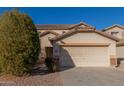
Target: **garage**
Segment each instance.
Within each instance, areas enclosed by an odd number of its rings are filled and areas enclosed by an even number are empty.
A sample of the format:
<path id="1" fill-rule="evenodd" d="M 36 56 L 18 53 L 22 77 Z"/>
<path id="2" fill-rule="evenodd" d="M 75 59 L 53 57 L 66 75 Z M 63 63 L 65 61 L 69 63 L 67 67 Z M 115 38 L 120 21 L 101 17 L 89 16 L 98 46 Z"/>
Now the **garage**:
<path id="1" fill-rule="evenodd" d="M 116 46 L 116 41 L 118 41 L 119 40 L 109 35 L 99 31 L 93 30 L 89 30 L 83 29 L 85 30 L 74 30 L 70 31 L 67 33 L 60 35 L 57 37 L 50 39 L 53 44 L 53 48 L 56 51 L 53 51 L 53 53 L 54 57 L 59 59 L 60 66 L 62 67 L 66 66 L 71 67 L 107 67 L 111 66 L 113 67 L 117 66 Z M 58 46 L 59 47 L 55 47 L 54 45 Z"/>
<path id="2" fill-rule="evenodd" d="M 109 54 L 107 45 L 106 47 L 78 47 L 74 46 L 76 47 L 63 47 L 61 48 L 60 57 L 60 64 L 62 67 L 66 66 L 73 67 L 71 66 L 82 67 L 95 66 L 108 67 L 110 64 L 109 60 L 110 60 L 109 56 L 108 56 Z"/>

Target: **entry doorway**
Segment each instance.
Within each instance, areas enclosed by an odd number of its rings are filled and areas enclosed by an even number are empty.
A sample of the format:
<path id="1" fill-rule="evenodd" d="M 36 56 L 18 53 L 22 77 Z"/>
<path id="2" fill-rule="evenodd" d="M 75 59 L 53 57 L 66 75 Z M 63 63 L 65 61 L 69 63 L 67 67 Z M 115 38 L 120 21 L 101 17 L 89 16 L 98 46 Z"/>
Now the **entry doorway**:
<path id="1" fill-rule="evenodd" d="M 46 58 L 51 57 L 53 57 L 53 47 L 45 47 L 46 57 Z"/>

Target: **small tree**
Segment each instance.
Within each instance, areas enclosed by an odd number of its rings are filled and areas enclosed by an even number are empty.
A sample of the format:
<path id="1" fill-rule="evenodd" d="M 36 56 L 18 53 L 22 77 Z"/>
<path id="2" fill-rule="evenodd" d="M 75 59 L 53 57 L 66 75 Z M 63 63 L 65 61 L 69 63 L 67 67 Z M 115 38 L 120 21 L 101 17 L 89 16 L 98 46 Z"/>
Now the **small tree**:
<path id="1" fill-rule="evenodd" d="M 25 73 L 30 72 L 31 68 L 36 62 L 37 61 L 40 49 L 39 37 L 36 29 L 35 25 L 34 25 L 32 20 L 27 14 L 21 13 L 20 12 L 16 10 L 11 10 L 13 11 L 5 12 L 0 18 L 0 71 L 6 73 L 6 74 L 19 75 L 23 75 Z"/>

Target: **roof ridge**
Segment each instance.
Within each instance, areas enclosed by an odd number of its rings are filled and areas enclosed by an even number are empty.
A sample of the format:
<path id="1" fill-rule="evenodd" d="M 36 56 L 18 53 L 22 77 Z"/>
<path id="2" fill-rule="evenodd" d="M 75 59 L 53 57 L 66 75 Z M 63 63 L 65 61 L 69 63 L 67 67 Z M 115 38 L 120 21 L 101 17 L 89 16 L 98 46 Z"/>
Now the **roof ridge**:
<path id="1" fill-rule="evenodd" d="M 120 27 L 124 29 L 124 25 L 117 24 L 113 24 L 113 25 L 107 27 L 102 30 L 103 31 L 105 31 L 115 26 L 116 26 Z"/>

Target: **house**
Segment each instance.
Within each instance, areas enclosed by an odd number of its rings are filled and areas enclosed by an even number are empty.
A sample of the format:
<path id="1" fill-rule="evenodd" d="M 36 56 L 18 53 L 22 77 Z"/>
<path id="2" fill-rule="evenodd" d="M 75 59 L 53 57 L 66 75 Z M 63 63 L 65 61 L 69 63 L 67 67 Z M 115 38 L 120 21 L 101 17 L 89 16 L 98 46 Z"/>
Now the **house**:
<path id="1" fill-rule="evenodd" d="M 50 57 L 52 56 L 59 59 L 60 66 L 65 67 L 63 66 L 74 67 L 96 67 L 103 67 L 116 66 L 117 64 L 116 46 L 116 42 L 120 41 L 119 40 L 119 39 L 113 36 L 108 34 L 101 31 L 96 30 L 96 29 L 88 24 L 82 22 L 78 24 L 64 24 L 58 25 L 36 25 L 39 33 L 40 33 L 41 45 L 41 55 L 45 57 Z"/>
<path id="2" fill-rule="evenodd" d="M 46 53 L 50 51 L 52 52 L 52 51 L 53 49 L 51 42 L 50 43 L 49 39 L 61 34 L 63 34 L 69 31 L 70 31 L 70 30 L 75 28 L 75 26 L 78 26 L 79 27 L 83 25 L 88 26 L 88 24 L 82 22 L 78 24 L 48 24 L 50 25 L 46 24 L 47 25 L 43 24 L 45 25 L 37 24 L 36 26 L 37 30 L 40 35 L 41 49 L 41 56 L 43 57 L 47 57 L 52 56 L 52 53 L 51 54 L 50 56 L 50 53 Z"/>
<path id="3" fill-rule="evenodd" d="M 103 31 L 106 33 L 111 34 L 109 35 L 115 36 L 121 40 L 118 42 L 117 43 L 116 47 L 117 45 L 117 57 L 119 62 L 120 60 L 121 64 L 124 64 L 124 26 L 116 24 L 114 25 L 113 25 L 104 29 Z"/>
<path id="4" fill-rule="evenodd" d="M 113 36 L 115 36 L 120 39 L 124 38 L 124 26 L 116 24 L 113 25 L 102 30 L 105 32 Z"/>

